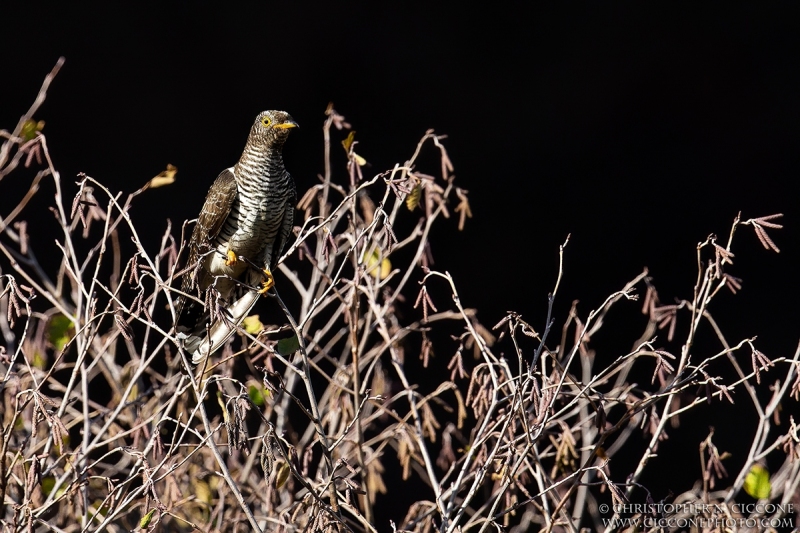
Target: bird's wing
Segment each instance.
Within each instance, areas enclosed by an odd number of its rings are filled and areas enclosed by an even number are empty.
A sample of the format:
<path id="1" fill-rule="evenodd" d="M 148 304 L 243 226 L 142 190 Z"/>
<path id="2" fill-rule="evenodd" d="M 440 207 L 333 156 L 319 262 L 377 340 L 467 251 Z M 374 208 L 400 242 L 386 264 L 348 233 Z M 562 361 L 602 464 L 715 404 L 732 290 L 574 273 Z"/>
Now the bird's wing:
<path id="1" fill-rule="evenodd" d="M 191 270 L 185 273 L 182 282 L 181 291 L 188 294 L 192 291 L 193 274 L 195 263 L 200 259 L 203 245 L 208 244 L 218 235 L 230 212 L 238 191 L 232 168 L 222 171 L 209 190 L 201 212 L 195 225 L 189 245 L 189 254 L 186 265 Z M 185 332 L 193 330 L 202 316 L 202 305 L 195 301 L 182 297 L 179 303 L 176 324 L 179 331 Z M 199 279 L 195 280 L 198 286 L 205 288 L 209 274 L 202 269 L 196 271 Z"/>
<path id="2" fill-rule="evenodd" d="M 237 185 L 234 177 L 233 168 L 229 168 L 222 172 L 217 178 L 209 191 L 193 232 L 192 241 L 195 247 L 202 243 L 210 241 L 216 237 L 223 226 L 230 212 L 238 191 Z"/>
<path id="3" fill-rule="evenodd" d="M 280 258 L 284 248 L 288 241 L 292 233 L 294 216 L 294 210 L 296 202 L 296 191 L 294 183 L 290 177 L 289 181 L 290 185 L 290 191 L 285 201 L 284 212 L 281 229 L 277 236 L 273 245 L 271 260 L 269 267 L 271 271 L 275 268 Z"/>

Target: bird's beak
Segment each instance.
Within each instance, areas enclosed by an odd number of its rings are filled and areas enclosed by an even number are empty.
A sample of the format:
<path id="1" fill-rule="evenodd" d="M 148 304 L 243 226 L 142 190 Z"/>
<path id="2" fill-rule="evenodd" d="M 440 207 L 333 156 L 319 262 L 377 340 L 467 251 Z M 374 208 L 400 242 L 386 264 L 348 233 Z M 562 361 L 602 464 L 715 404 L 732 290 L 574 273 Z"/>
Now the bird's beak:
<path id="1" fill-rule="evenodd" d="M 275 125 L 274 128 L 281 129 L 288 129 L 298 127 L 300 126 L 295 122 L 293 121 L 288 121 L 283 123 Z"/>

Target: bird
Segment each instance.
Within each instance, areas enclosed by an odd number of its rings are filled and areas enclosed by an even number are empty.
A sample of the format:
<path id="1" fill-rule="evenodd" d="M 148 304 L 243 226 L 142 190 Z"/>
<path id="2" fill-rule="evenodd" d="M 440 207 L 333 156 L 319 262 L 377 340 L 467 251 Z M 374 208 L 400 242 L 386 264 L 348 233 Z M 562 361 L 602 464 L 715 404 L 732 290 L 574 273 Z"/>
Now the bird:
<path id="1" fill-rule="evenodd" d="M 265 294 L 274 284 L 273 271 L 292 232 L 296 197 L 295 182 L 284 166 L 282 150 L 290 131 L 299 125 L 284 111 L 262 111 L 254 121 L 242 154 L 236 165 L 221 172 L 210 188 L 193 230 L 188 246 L 189 252 L 177 307 L 175 330 L 186 351 L 191 354 L 193 364 L 198 364 L 224 344 L 251 310 L 261 294 Z M 193 295 L 207 296 L 203 300 Z M 221 306 L 219 312 L 211 307 Z M 211 288 L 217 292 L 209 294 Z"/>

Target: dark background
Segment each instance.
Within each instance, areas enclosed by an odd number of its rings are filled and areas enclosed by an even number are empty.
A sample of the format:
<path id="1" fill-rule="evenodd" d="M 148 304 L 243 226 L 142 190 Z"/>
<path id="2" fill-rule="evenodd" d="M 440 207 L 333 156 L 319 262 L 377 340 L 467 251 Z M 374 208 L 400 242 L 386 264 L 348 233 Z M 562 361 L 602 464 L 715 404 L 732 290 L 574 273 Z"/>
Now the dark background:
<path id="1" fill-rule="evenodd" d="M 559 326 L 576 298 L 582 318 L 647 265 L 665 302 L 690 297 L 696 274 L 696 244 L 716 232 L 724 243 L 737 211 L 747 218 L 784 212 L 785 230 L 770 232 L 782 253 L 764 251 L 750 228 L 742 228 L 734 245 L 735 264 L 727 271 L 745 281 L 738 296 L 722 295 L 712 309 L 732 342 L 758 334 L 758 345 L 769 357 L 791 356 L 797 343 L 798 239 L 796 180 L 800 159 L 800 88 L 798 12 L 788 4 L 752 5 L 579 4 L 455 7 L 442 4 L 377 6 L 370 3 L 268 4 L 244 9 L 232 3 L 213 8 L 184 2 L 136 9 L 96 5 L 80 9 L 32 3 L 27 8 L 5 6 L 0 61 L 0 127 L 11 130 L 33 100 L 44 76 L 62 54 L 67 60 L 37 117 L 43 119 L 54 162 L 66 180 L 83 171 L 116 189 L 131 193 L 170 163 L 177 165 L 179 183 L 140 199 L 133 213 L 142 234 L 155 245 L 168 217 L 177 223 L 196 216 L 213 177 L 237 160 L 254 115 L 267 108 L 288 110 L 301 125 L 286 145 L 285 159 L 302 195 L 322 170 L 322 121 L 330 100 L 358 131 L 359 152 L 372 163 L 368 176 L 406 160 L 428 127 L 445 134 L 459 185 L 469 190 L 474 217 L 463 232 L 444 231 L 433 238 L 435 267 L 453 273 L 466 306 L 479 308 L 482 321 L 492 326 L 511 308 L 541 329 L 557 272 L 558 247 L 571 232 L 555 320 Z M 728 426 L 728 441 L 749 442 L 753 429 L 701 417 L 694 420 L 698 432 L 668 445 L 687 448 L 680 461 L 688 480 L 696 479 L 697 446 L 712 424 Z M 635 335 L 622 335 L 598 340 L 598 359 L 607 362 L 628 349 Z M 17 200 L 27 183 L 3 182 L 2 201 Z M 731 417 L 753 410 L 742 393 Z"/>

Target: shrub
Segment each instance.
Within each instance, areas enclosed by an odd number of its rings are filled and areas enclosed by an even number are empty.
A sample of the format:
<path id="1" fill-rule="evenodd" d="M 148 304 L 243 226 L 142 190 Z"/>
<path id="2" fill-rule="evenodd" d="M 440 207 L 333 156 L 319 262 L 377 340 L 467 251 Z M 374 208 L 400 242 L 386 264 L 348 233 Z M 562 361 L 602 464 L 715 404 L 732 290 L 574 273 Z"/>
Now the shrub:
<path id="1" fill-rule="evenodd" d="M 471 216 L 467 192 L 457 186 L 442 136 L 428 130 L 406 162 L 367 179 L 349 123 L 330 106 L 325 112 L 325 171 L 300 200 L 294 242 L 284 254 L 276 291 L 265 304 L 282 310 L 280 324 L 265 324 L 257 314 L 246 319 L 236 337 L 200 368 L 193 368 L 171 329 L 181 268 L 187 225 L 177 232 L 168 221 L 158 248 L 149 250 L 137 229 L 139 196 L 146 190 L 170 185 L 175 169 L 169 169 L 124 200 L 100 181 L 81 174 L 73 196 L 52 164 L 40 123 L 32 120 L 60 63 L 47 78 L 37 100 L 12 133 L 1 131 L 0 180 L 22 165 L 42 166 L 17 206 L 1 220 L 0 250 L 6 259 L 0 272 L 0 328 L 4 334 L 0 479 L 4 530 L 167 530 L 386 531 L 375 510 L 411 501 L 395 531 L 575 530 L 580 527 L 606 529 L 680 527 L 680 520 L 699 520 L 701 528 L 787 519 L 800 481 L 798 431 L 794 418 L 781 413 L 781 406 L 800 396 L 799 355 L 768 359 L 750 338 L 730 342 L 710 312 L 720 291 L 737 291 L 741 281 L 729 274 L 733 234 L 743 226 L 752 226 L 765 248 L 779 251 L 766 231 L 779 228 L 776 215 L 734 222 L 727 241 L 712 235 L 697 246 L 697 278 L 692 299 L 663 304 L 646 269 L 582 319 L 575 305 L 555 337 L 553 307 L 562 275 L 555 282 L 545 323 L 538 329 L 513 311 L 489 329 L 460 300 L 455 279 L 447 272 L 433 269 L 430 240 L 434 224 L 452 232 Z M 730 474 L 712 429 L 699 448 L 698 484 L 659 503 L 640 480 L 667 437 L 681 434 L 667 424 L 700 405 L 733 402 L 734 391 L 753 406 L 756 427 L 746 460 Z M 36 259 L 37 244 L 21 217 L 43 178 L 54 180 L 59 257 L 54 273 Z M 628 336 L 632 325 L 612 321 L 608 311 L 642 294 L 643 330 L 631 336 L 628 353 L 596 355 L 592 340 L 602 329 Z M 345 180 L 335 181 L 331 152 L 340 149 L 333 136 L 341 137 L 346 157 Z M 679 354 L 665 350 L 656 335 L 675 341 L 678 321 L 686 324 Z M 700 330 L 712 331 L 721 346 L 712 351 L 695 343 Z M 619 452 L 635 462 L 633 473 L 611 471 Z M 406 484 L 386 483 L 387 472 L 395 472 Z M 767 396 L 760 382 L 768 372 L 773 381 Z M 637 384 L 631 376 L 645 372 L 651 381 Z M 752 498 L 775 505 L 745 507 Z M 721 377 L 732 367 L 734 379 Z"/>

